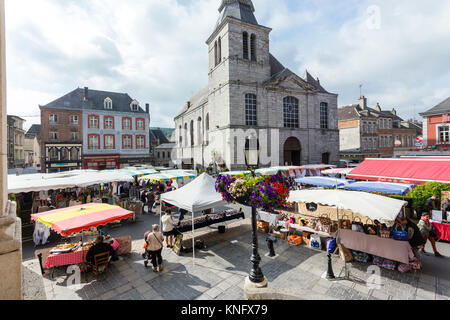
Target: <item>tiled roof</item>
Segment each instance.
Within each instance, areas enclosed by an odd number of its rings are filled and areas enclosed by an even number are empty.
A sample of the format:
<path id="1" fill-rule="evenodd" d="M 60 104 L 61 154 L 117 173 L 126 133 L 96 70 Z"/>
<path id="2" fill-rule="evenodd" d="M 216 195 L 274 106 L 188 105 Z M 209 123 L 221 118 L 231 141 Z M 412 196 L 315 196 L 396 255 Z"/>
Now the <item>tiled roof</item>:
<path id="1" fill-rule="evenodd" d="M 323 93 L 329 93 L 321 86 L 320 81 L 317 80 L 306 70 L 304 75 L 303 78 L 306 82 L 312 85 L 317 88 L 318 92 Z"/>
<path id="2" fill-rule="evenodd" d="M 169 141 L 163 131 L 159 129 L 150 129 L 150 142 L 156 141 L 159 140 L 159 143 L 162 144 L 169 143 Z"/>
<path id="3" fill-rule="evenodd" d="M 130 106 L 133 100 L 127 93 L 120 93 L 88 89 L 88 101 L 84 100 L 85 89 L 81 88 L 78 88 L 73 91 L 41 107 L 44 108 L 64 108 L 75 109 L 98 110 L 105 110 L 104 105 L 105 98 L 110 98 L 112 101 L 112 111 L 121 112 L 127 112 L 146 113 L 146 111 L 140 107 L 139 107 L 138 111 L 131 111 Z"/>
<path id="4" fill-rule="evenodd" d="M 176 147 L 176 143 L 164 143 L 166 144 L 162 144 L 156 147 L 155 149 L 171 149 Z"/>
<path id="5" fill-rule="evenodd" d="M 339 121 L 343 121 L 350 120 L 358 119 L 361 117 L 360 116 L 356 109 L 358 106 L 356 103 L 355 105 L 351 105 L 343 107 L 338 108 L 338 115 Z"/>
<path id="6" fill-rule="evenodd" d="M 434 115 L 438 115 L 443 114 L 450 113 L 450 97 L 440 103 L 434 107 L 425 112 L 419 114 L 422 116 Z"/>

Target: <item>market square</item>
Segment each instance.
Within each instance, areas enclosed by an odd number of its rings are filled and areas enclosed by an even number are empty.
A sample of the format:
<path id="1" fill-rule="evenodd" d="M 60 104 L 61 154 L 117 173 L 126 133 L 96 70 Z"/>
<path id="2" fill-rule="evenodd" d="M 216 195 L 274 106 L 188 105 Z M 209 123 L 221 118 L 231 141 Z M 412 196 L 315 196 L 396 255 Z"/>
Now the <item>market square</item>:
<path id="1" fill-rule="evenodd" d="M 449 3 L 440 0 L 429 6 L 414 0 L 412 4 L 390 3 L 312 1 L 223 0 L 184 2 L 179 0 L 99 1 L 61 3 L 51 0 L 29 3 L 0 1 L 0 244 L 0 300 L 47 301 L 112 301 L 180 303 L 165 315 L 219 317 L 226 301 L 225 315 L 267 315 L 269 302 L 290 301 L 446 301 L 450 299 L 450 124 L 450 103 L 444 54 L 450 50 L 446 45 L 450 30 L 448 23 Z M 439 52 L 428 50 L 424 60 L 422 49 L 444 45 Z M 421 17 L 411 26 L 410 17 Z M 420 79 L 428 75 L 426 86 Z"/>

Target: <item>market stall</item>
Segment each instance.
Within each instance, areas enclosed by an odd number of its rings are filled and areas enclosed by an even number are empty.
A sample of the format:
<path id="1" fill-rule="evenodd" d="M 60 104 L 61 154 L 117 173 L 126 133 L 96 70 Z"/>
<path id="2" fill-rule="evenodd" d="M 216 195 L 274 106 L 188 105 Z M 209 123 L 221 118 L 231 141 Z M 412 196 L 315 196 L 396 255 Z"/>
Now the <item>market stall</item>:
<path id="1" fill-rule="evenodd" d="M 212 209 L 221 206 L 225 204 L 220 194 L 215 189 L 215 179 L 205 173 L 204 173 L 189 184 L 181 188 L 171 192 L 165 193 L 161 195 L 161 201 L 168 203 L 192 213 L 192 221 L 191 225 L 193 249 L 195 245 L 195 216 L 199 216 L 202 215 L 202 211 Z M 195 250 L 193 250 L 193 257 L 195 260 Z"/>
<path id="2" fill-rule="evenodd" d="M 411 191 L 415 186 L 411 184 L 393 183 L 383 182 L 357 182 L 349 184 L 344 186 L 344 189 L 358 191 L 363 191 L 383 193 L 390 194 L 405 195 Z"/>
<path id="3" fill-rule="evenodd" d="M 67 239 L 74 238 L 81 235 L 81 243 L 68 243 L 57 246 L 52 249 L 51 253 L 47 258 L 44 266 L 48 269 L 63 266 L 84 263 L 89 244 L 86 245 L 84 237 L 89 234 L 93 234 L 98 227 L 107 225 L 108 223 L 119 222 L 124 219 L 133 217 L 134 213 L 119 207 L 103 204 L 90 203 L 90 204 L 81 205 L 32 215 L 31 217 L 36 223 L 40 223 L 50 228 Z"/>
<path id="4" fill-rule="evenodd" d="M 348 249 L 352 250 L 353 257 L 359 261 L 367 262 L 370 254 L 374 256 L 374 263 L 381 259 L 386 261 L 386 266 L 390 267 L 399 263 L 408 266 L 415 262 L 415 254 L 406 238 L 399 239 L 397 230 L 392 228 L 397 217 L 407 203 L 403 201 L 368 193 L 342 190 L 302 190 L 300 191 L 291 191 L 288 201 L 304 203 L 307 209 L 301 213 L 302 219 L 297 215 L 292 215 L 308 228 L 313 229 L 315 233 L 328 231 L 329 235 L 337 238 L 338 243 Z M 319 210 L 318 204 L 328 207 L 335 208 L 336 216 L 324 214 Z M 346 210 L 352 214 L 339 213 L 340 210 Z"/>
<path id="5" fill-rule="evenodd" d="M 355 182 L 352 180 L 346 180 L 327 177 L 305 177 L 303 178 L 299 178 L 295 179 L 295 182 L 302 185 L 310 185 L 314 186 L 330 188 L 343 187 L 348 185 L 352 182 Z"/>

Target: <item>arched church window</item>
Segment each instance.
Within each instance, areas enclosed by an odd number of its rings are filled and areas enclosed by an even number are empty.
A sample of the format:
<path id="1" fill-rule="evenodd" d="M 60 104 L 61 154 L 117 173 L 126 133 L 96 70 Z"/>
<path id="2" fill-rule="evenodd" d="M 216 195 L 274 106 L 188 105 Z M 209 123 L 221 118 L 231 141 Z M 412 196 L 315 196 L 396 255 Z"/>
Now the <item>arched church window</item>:
<path id="1" fill-rule="evenodd" d="M 256 57 L 256 36 L 257 35 L 253 34 L 251 36 L 251 43 L 250 47 L 251 51 L 251 59 L 252 61 L 256 61 L 257 60 Z"/>
<path id="2" fill-rule="evenodd" d="M 249 60 L 249 49 L 248 38 L 248 34 L 247 32 L 243 32 L 243 59 L 248 60 Z"/>
<path id="3" fill-rule="evenodd" d="M 284 127 L 287 128 L 299 128 L 299 107 L 298 109 L 299 102 L 297 98 L 290 96 L 283 98 L 284 123 Z"/>

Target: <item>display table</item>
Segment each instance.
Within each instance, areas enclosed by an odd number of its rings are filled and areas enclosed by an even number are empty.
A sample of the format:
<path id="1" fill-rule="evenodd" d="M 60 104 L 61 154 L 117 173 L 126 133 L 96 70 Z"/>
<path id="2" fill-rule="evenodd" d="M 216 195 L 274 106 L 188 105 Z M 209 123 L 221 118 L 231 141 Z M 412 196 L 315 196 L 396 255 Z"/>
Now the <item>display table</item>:
<path id="1" fill-rule="evenodd" d="M 409 264 L 410 260 L 414 258 L 414 255 L 411 247 L 408 241 L 400 241 L 389 238 L 381 238 L 377 236 L 363 233 L 345 229 L 340 229 L 339 231 L 340 243 L 349 249 L 367 253 L 398 262 Z"/>
<path id="2" fill-rule="evenodd" d="M 79 249 L 73 252 L 58 254 L 50 254 L 47 258 L 45 263 L 45 267 L 46 269 L 50 269 L 55 267 L 72 265 L 79 264 L 85 262 L 86 262 L 85 257 L 89 248 L 85 248 L 83 253 L 83 249 Z"/>
<path id="3" fill-rule="evenodd" d="M 216 224 L 241 218 L 245 219 L 244 213 L 236 210 L 224 212 L 213 214 L 205 215 L 194 219 L 194 230 L 210 226 Z M 192 232 L 192 220 L 188 219 L 181 222 L 180 225 L 174 224 L 174 227 L 178 233 Z"/>
<path id="4" fill-rule="evenodd" d="M 267 222 L 273 225 L 277 225 L 279 220 L 279 214 L 270 213 L 263 211 L 259 211 L 258 214 L 258 220 L 262 221 Z"/>
<path id="5" fill-rule="evenodd" d="M 436 235 L 439 240 L 441 240 L 450 241 L 450 224 L 448 224 L 436 222 L 432 221 L 433 225 L 436 231 Z"/>

